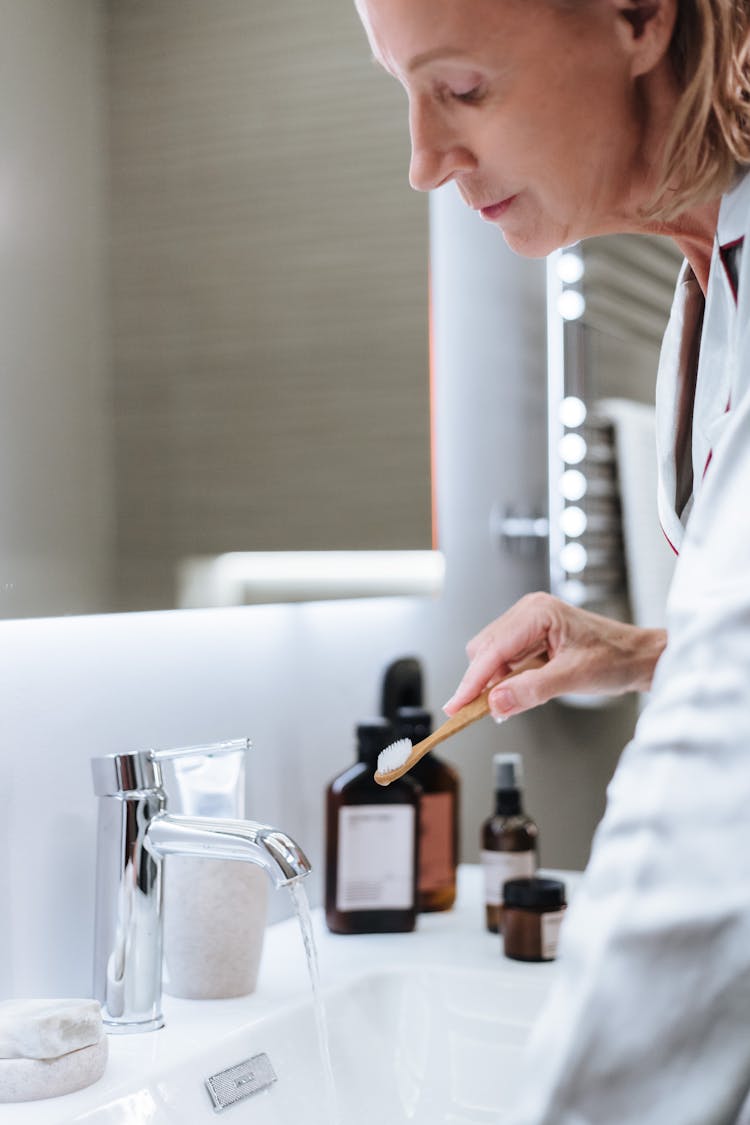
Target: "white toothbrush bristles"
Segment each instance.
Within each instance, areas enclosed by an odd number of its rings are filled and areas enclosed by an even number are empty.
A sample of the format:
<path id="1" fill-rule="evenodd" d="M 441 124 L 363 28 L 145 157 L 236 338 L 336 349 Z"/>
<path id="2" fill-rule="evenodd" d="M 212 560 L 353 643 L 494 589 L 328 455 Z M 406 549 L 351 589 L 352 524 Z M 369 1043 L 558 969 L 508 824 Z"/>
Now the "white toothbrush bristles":
<path id="1" fill-rule="evenodd" d="M 407 738 L 402 738 L 391 744 L 381 751 L 378 757 L 377 764 L 377 771 L 381 774 L 387 774 L 400 768 L 407 760 L 412 749 L 412 744 L 411 740 Z"/>

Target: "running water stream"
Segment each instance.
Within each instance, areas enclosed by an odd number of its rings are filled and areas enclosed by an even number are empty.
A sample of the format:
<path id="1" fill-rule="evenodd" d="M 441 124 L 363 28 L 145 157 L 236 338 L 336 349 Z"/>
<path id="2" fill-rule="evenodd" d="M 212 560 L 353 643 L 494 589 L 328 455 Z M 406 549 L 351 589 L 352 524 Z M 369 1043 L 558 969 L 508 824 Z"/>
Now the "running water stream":
<path id="1" fill-rule="evenodd" d="M 329 1125 L 340 1125 L 339 1109 L 332 1066 L 327 1021 L 321 993 L 320 978 L 316 945 L 315 945 L 309 901 L 301 879 L 294 879 L 288 886 L 299 924 L 305 950 L 312 989 L 312 996 L 320 1054 L 324 1075 L 324 1087 L 326 1114 Z"/>

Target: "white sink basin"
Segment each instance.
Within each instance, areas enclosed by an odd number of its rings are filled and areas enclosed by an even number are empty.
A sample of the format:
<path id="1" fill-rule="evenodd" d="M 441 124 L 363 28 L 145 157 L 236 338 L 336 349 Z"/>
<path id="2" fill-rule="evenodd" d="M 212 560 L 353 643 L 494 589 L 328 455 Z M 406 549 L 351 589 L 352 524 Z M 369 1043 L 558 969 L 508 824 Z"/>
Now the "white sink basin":
<path id="1" fill-rule="evenodd" d="M 399 1122 L 452 1123 L 502 1121 L 504 1108 L 513 1105 L 520 1049 L 548 990 L 545 982 L 520 981 L 498 965 L 498 971 L 405 968 L 364 974 L 326 995 L 326 1007 L 341 1125 L 395 1125 Z M 318 1048 L 312 1004 L 307 1001 L 214 1043 L 162 1074 L 148 1079 L 104 1104 L 72 1119 L 87 1125 L 215 1125 L 216 1115 L 204 1081 L 210 1076 L 261 1052 L 267 1056 L 278 1079 L 265 1090 L 225 1109 L 227 1120 L 263 1125 L 331 1125 L 326 1109 L 324 1074 Z"/>
<path id="2" fill-rule="evenodd" d="M 239 1125 L 398 1125 L 403 1122 L 432 1125 L 499 1125 L 515 1102 L 521 1047 L 553 981 L 555 964 L 527 964 L 504 959 L 499 938 L 485 931 L 481 876 L 478 867 L 460 868 L 457 906 L 450 912 L 420 916 L 416 933 L 342 937 L 328 933 L 320 910 L 313 917 L 329 1031 L 339 1113 L 337 1121 L 328 1111 L 307 966 L 297 921 L 293 918 L 268 928 L 257 990 L 248 998 L 220 1001 L 188 1001 L 165 997 L 166 1026 L 157 1032 L 111 1037 L 108 1067 L 99 1082 L 87 1089 L 49 1101 L 0 1106 L 0 1125 L 216 1125 L 216 1121 Z M 272 1085 L 217 1113 L 205 1085 L 207 1078 L 259 1054 L 266 1054 L 277 1080 Z M 556 871 L 573 891 L 577 876 Z"/>

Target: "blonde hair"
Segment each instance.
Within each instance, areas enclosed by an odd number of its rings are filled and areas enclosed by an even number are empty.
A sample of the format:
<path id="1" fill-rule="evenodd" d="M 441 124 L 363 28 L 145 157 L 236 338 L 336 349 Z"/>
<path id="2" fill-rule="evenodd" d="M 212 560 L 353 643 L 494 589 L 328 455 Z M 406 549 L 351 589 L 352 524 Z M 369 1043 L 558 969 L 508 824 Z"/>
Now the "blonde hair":
<path id="1" fill-rule="evenodd" d="M 651 217 L 663 220 L 674 218 L 689 207 L 715 198 L 729 187 L 741 166 L 750 164 L 750 56 L 748 42 L 750 31 L 750 0 L 678 0 L 676 24 L 670 48 L 671 61 L 682 92 L 665 150 L 661 179 Z"/>

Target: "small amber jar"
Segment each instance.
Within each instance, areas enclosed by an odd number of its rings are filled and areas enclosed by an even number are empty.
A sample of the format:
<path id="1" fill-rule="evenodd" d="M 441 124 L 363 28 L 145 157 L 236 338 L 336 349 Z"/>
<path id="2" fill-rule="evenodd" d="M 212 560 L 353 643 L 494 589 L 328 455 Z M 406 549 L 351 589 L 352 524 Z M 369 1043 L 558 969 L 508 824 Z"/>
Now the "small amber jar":
<path id="1" fill-rule="evenodd" d="M 565 887 L 563 883 L 553 879 L 534 877 L 508 880 L 503 885 L 503 943 L 505 955 L 510 958 L 525 961 L 550 961 L 556 958 L 559 931 L 566 907 Z"/>

